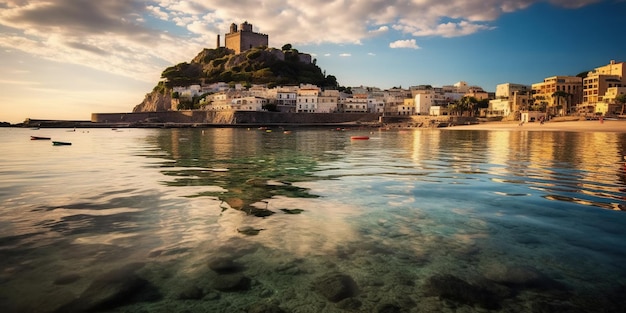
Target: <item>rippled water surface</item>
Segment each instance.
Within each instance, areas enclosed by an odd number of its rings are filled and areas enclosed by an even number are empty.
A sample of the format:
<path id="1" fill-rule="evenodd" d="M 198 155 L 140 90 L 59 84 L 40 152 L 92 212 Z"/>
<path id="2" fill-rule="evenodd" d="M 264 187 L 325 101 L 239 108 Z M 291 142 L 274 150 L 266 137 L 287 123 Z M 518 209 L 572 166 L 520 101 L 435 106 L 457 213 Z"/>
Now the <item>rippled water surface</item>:
<path id="1" fill-rule="evenodd" d="M 0 128 L 0 307 L 3 312 L 76 312 L 100 310 L 115 312 L 596 312 L 626 311 L 626 166 L 626 133 L 428 130 L 405 131 L 297 129 L 290 132 L 241 129 L 39 129 Z M 71 146 L 53 146 L 51 141 L 29 140 L 32 135 L 73 142 Z M 350 140 L 353 135 L 368 135 L 370 140 Z"/>

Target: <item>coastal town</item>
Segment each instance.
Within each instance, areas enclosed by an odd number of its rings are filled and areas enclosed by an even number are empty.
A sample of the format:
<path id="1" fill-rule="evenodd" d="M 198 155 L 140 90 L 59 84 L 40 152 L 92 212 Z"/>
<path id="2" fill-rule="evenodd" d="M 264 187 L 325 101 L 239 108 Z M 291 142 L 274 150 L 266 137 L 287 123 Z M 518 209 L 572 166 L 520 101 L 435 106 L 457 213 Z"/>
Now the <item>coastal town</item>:
<path id="1" fill-rule="evenodd" d="M 324 86 L 308 83 L 281 85 L 275 83 L 255 84 L 249 81 L 232 81 L 207 82 L 203 79 L 185 84 L 168 79 L 166 69 L 154 90 L 146 96 L 143 102 L 133 108 L 132 113 L 92 113 L 91 120 L 66 122 L 26 119 L 24 126 L 59 125 L 84 127 L 107 124 L 117 124 L 131 126 L 193 125 L 276 124 L 319 124 L 366 123 L 382 125 L 391 123 L 400 127 L 438 127 L 492 121 L 516 122 L 522 124 L 536 121 L 541 123 L 556 119 L 591 119 L 622 118 L 626 113 L 626 68 L 621 61 L 609 60 L 608 64 L 602 65 L 574 76 L 555 74 L 530 85 L 513 82 L 504 82 L 495 86 L 495 93 L 461 80 L 451 85 L 435 86 L 426 84 L 386 89 L 364 86 L 341 87 L 333 75 L 334 86 Z M 217 34 L 215 50 L 246 60 L 253 58 L 262 52 L 277 60 L 284 61 L 289 58 L 305 66 L 315 65 L 316 60 L 309 54 L 299 52 L 287 44 L 282 49 L 268 48 L 268 35 L 255 32 L 252 25 L 246 21 L 238 26 L 234 22 L 222 40 Z M 198 59 L 210 59 L 204 53 L 212 49 L 206 49 L 191 62 L 199 65 Z M 209 64 L 226 63 L 225 57 L 209 60 Z"/>
<path id="2" fill-rule="evenodd" d="M 171 94 L 171 105 L 164 110 L 174 111 L 186 108 L 183 103 L 196 103 L 196 110 L 215 111 L 269 111 L 295 113 L 375 113 L 385 116 L 469 116 L 522 122 L 541 121 L 563 116 L 608 117 L 624 115 L 626 103 L 626 69 L 623 62 L 611 61 L 607 64 L 574 76 L 556 74 L 531 85 L 508 82 L 495 86 L 495 92 L 487 92 L 480 86 L 473 86 L 464 81 L 444 86 L 419 85 L 406 88 L 397 87 L 385 90 L 375 87 L 351 87 L 341 90 L 324 88 L 311 84 L 269 87 L 265 85 L 240 84 L 222 82 L 203 85 L 173 86 Z M 254 32 L 251 24 L 245 22 L 238 28 L 233 22 L 229 33 L 225 34 L 225 47 L 238 54 L 253 48 L 267 46 L 268 35 Z M 301 54 L 300 62 L 311 62 L 311 55 Z M 221 46 L 220 35 L 217 35 L 217 49 Z"/>

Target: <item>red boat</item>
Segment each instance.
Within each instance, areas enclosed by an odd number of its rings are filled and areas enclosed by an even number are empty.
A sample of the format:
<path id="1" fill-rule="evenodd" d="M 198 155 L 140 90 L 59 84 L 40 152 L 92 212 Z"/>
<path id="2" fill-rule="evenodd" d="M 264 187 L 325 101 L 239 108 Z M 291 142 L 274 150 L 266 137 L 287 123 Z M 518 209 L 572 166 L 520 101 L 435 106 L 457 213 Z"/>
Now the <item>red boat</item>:
<path id="1" fill-rule="evenodd" d="M 31 140 L 49 140 L 52 138 L 48 137 L 34 136 L 31 136 Z"/>
<path id="2" fill-rule="evenodd" d="M 351 140 L 367 140 L 370 138 L 367 136 L 351 136 L 351 138 L 350 136 Z"/>

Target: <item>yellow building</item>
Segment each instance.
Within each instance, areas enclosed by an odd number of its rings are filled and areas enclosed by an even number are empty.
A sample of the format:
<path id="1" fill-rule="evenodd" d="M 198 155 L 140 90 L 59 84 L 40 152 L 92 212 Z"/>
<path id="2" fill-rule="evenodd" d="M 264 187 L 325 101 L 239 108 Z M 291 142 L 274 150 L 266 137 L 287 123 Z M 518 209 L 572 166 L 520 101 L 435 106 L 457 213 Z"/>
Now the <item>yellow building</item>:
<path id="1" fill-rule="evenodd" d="M 535 104 L 542 104 L 546 106 L 546 112 L 551 115 L 566 115 L 570 113 L 575 112 L 575 108 L 582 103 L 583 93 L 582 78 L 575 76 L 554 76 L 545 78 L 543 82 L 532 84 L 533 97 Z M 559 96 L 554 94 L 561 91 L 565 96 Z"/>
<path id="2" fill-rule="evenodd" d="M 603 97 L 602 101 L 598 101 L 595 105 L 594 113 L 596 114 L 609 116 L 622 115 L 626 113 L 626 104 L 619 103 L 617 100 L 617 97 L 626 94 L 626 87 L 609 87 Z"/>
<path id="3" fill-rule="evenodd" d="M 612 59 L 609 64 L 595 69 L 587 73 L 587 77 L 583 81 L 583 106 L 592 107 L 597 103 L 602 101 L 608 89 L 612 87 L 626 87 L 626 69 L 624 66 L 624 62 L 616 62 Z"/>

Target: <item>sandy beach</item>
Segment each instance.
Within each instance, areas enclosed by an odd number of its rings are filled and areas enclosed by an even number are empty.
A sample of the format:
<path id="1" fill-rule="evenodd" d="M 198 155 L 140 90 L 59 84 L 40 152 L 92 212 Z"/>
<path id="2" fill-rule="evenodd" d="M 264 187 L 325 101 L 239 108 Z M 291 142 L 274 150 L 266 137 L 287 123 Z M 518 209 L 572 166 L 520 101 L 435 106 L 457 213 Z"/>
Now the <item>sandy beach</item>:
<path id="1" fill-rule="evenodd" d="M 569 121 L 547 122 L 541 124 L 538 122 L 525 123 L 520 126 L 518 122 L 489 122 L 471 125 L 460 125 L 444 128 L 451 130 L 496 130 L 519 131 L 561 131 L 584 132 L 626 132 L 626 120 L 605 120 L 601 122 L 598 120 L 594 120 L 590 121 Z"/>

